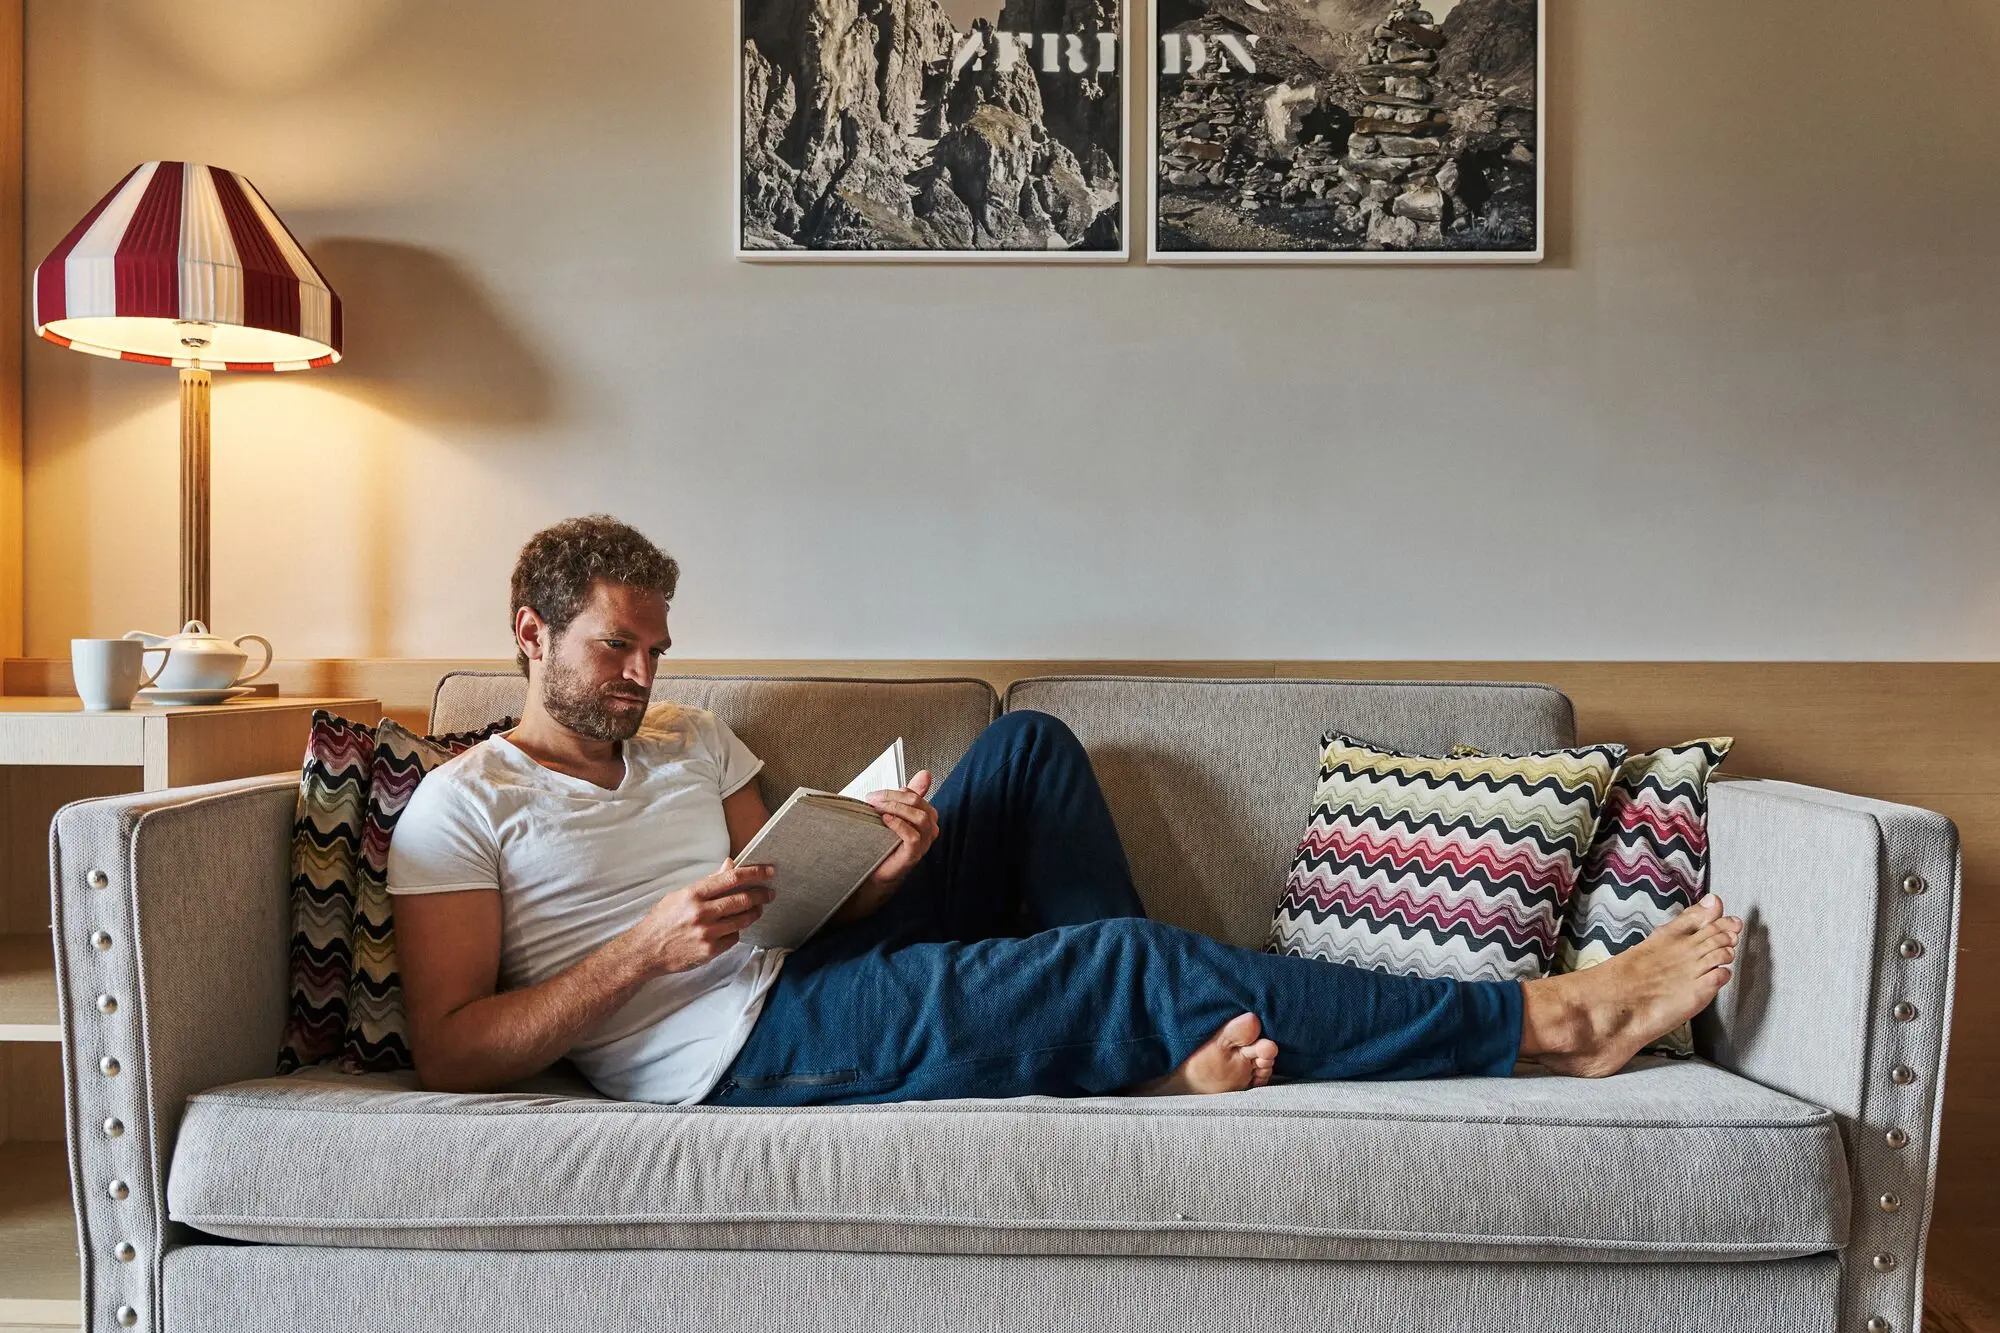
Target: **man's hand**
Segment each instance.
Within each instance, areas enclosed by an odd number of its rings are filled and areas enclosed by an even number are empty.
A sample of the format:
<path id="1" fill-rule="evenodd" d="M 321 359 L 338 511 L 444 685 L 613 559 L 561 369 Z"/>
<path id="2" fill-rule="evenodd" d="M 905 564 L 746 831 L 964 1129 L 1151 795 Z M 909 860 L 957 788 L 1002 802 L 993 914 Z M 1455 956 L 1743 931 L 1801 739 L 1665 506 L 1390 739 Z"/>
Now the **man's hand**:
<path id="1" fill-rule="evenodd" d="M 876 791 L 863 798 L 881 813 L 885 824 L 899 835 L 901 843 L 829 919 L 830 924 L 842 925 L 870 916 L 895 894 L 902 880 L 928 850 L 938 836 L 938 812 L 924 799 L 932 784 L 929 771 L 919 771 L 905 788 Z"/>
<path id="2" fill-rule="evenodd" d="M 661 898 L 630 932 L 646 969 L 655 976 L 692 969 L 724 953 L 738 942 L 739 933 L 753 923 L 776 892 L 764 884 L 773 876 L 776 867 L 767 865 L 737 866 L 733 859 L 725 860 L 718 871 Z"/>
<path id="3" fill-rule="evenodd" d="M 901 843 L 869 877 L 866 886 L 892 888 L 899 884 L 935 842 L 939 829 L 937 811 L 924 799 L 931 786 L 931 774 L 923 769 L 911 778 L 908 787 L 871 792 L 864 799 L 881 813 L 886 826 L 899 835 Z"/>

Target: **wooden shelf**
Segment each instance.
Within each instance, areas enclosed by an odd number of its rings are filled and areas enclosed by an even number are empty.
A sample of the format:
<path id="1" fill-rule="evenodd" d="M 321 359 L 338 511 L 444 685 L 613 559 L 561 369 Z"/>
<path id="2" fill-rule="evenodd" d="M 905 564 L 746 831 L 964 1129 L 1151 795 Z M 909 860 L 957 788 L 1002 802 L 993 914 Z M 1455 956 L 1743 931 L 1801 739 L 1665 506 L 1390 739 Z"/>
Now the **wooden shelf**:
<path id="1" fill-rule="evenodd" d="M 60 1041 L 52 943 L 46 932 L 31 934 L 0 934 L 0 1041 Z"/>
<path id="2" fill-rule="evenodd" d="M 0 1330 L 10 1325 L 81 1328 L 80 1264 L 65 1145 L 59 1142 L 0 1142 L 0 1180 L 7 1182 L 0 1194 Z"/>

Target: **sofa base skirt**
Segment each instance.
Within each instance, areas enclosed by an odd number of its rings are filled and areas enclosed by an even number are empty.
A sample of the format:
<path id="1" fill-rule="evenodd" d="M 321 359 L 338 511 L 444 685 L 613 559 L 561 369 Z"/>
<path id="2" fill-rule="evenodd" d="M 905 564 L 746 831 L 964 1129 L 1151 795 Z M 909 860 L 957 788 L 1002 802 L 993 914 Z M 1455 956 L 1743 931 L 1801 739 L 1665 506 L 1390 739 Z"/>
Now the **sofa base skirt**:
<path id="1" fill-rule="evenodd" d="M 1137 1333 L 1255 1333 L 1314 1328 L 1394 1329 L 1399 1333 L 1456 1333 L 1475 1328 L 1521 1333 L 1630 1333 L 1727 1329 L 1732 1333 L 1833 1333 L 1841 1267 L 1836 1253 L 1780 1261 L 1707 1264 L 1334 1262 L 1238 1261 L 1183 1257 L 995 1256 L 763 1251 L 426 1251 L 250 1245 L 187 1245 L 168 1252 L 163 1263 L 165 1328 L 177 1333 L 323 1333 L 325 1329 L 365 1327 L 376 1333 L 478 1329 L 482 1333 L 596 1333 L 640 1327 L 655 1333 L 935 1333 L 939 1330 L 1101 1330 Z"/>

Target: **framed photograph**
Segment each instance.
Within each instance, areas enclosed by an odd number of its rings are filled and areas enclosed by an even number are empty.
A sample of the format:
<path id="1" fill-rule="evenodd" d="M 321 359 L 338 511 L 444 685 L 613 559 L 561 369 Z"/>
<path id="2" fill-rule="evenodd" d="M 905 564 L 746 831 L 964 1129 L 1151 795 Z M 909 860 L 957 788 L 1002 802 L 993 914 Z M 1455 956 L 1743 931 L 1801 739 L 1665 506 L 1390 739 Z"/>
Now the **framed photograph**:
<path id="1" fill-rule="evenodd" d="M 1149 263 L 1439 262 L 1451 263 L 1536 262 L 1544 258 L 1544 32 L 1542 0 L 1151 0 L 1155 50 L 1149 100 Z"/>
<path id="2" fill-rule="evenodd" d="M 1129 256 L 1129 181 L 1124 70 L 1128 53 L 1126 0 L 731 0 L 737 7 L 738 179 L 735 254 L 745 260 L 1120 261 Z"/>

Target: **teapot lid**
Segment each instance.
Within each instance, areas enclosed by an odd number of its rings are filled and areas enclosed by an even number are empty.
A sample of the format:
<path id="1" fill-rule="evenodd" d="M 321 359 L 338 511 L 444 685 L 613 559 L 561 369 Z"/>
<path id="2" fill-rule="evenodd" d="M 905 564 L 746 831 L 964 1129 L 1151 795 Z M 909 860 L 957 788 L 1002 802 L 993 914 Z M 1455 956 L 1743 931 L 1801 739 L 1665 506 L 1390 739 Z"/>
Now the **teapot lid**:
<path id="1" fill-rule="evenodd" d="M 186 622 L 179 633 L 169 637 L 168 642 L 172 644 L 190 645 L 203 640 L 222 644 L 234 648 L 232 644 L 209 631 L 201 620 L 191 619 Z"/>

